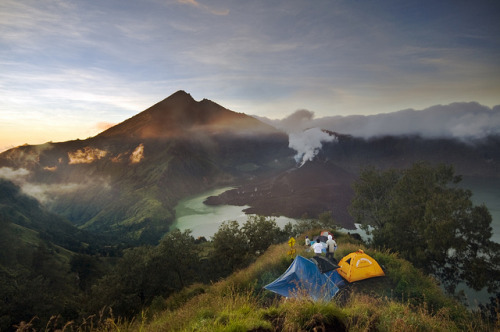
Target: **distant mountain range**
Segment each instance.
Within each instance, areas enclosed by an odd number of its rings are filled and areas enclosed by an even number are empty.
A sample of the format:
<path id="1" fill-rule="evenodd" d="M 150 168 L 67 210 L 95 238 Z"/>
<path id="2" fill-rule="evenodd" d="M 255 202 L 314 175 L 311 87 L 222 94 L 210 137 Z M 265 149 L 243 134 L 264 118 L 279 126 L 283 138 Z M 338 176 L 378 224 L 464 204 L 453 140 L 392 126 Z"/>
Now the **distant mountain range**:
<path id="1" fill-rule="evenodd" d="M 500 177 L 500 136 L 490 136 L 471 142 L 442 138 L 425 139 L 419 136 L 380 136 L 368 139 L 322 130 L 313 133 L 319 137 L 320 146 L 305 146 L 314 150 L 315 157 L 305 161 L 301 167 L 296 160 L 297 151 L 289 147 L 289 134 L 248 115 L 231 111 L 209 100 L 195 101 L 187 92 L 179 91 L 169 97 L 131 118 L 89 139 L 15 147 L 0 154 L 0 176 L 8 179 L 19 185 L 24 192 L 38 199 L 50 211 L 66 218 L 81 229 L 118 237 L 121 241 L 133 243 L 154 243 L 167 231 L 175 218 L 174 207 L 180 199 L 214 188 L 231 185 L 238 188 L 207 200 L 209 204 L 249 205 L 248 213 L 297 217 L 305 215 L 316 217 L 322 212 L 331 211 L 335 220 L 344 227 L 353 228 L 353 222 L 346 210 L 352 196 L 351 185 L 362 167 L 371 165 L 382 168 L 406 167 L 417 161 L 426 160 L 432 163 L 442 162 L 454 165 L 457 173 L 469 176 Z"/>

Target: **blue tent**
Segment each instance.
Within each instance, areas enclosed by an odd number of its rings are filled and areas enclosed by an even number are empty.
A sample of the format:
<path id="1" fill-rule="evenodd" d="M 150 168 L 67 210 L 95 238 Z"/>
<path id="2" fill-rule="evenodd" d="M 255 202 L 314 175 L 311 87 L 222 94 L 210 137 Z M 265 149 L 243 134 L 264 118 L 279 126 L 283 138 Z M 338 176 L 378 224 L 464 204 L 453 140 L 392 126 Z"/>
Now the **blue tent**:
<path id="1" fill-rule="evenodd" d="M 336 295 L 340 287 L 344 286 L 345 282 L 336 270 L 330 271 L 325 273 L 321 273 L 316 264 L 312 261 L 301 256 L 297 256 L 286 272 L 277 279 L 264 287 L 266 289 L 286 297 L 293 297 L 308 296 L 316 301 L 321 300 L 328 301 Z"/>

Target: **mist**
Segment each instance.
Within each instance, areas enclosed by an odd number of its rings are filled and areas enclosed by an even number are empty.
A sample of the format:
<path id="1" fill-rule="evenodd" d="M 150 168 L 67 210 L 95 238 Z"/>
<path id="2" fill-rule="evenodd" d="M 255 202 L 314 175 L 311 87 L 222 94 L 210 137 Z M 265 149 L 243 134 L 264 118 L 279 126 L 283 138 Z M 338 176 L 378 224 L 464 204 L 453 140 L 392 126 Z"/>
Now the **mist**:
<path id="1" fill-rule="evenodd" d="M 70 194 L 77 191 L 87 189 L 91 187 L 98 187 L 102 190 L 109 190 L 110 188 L 109 182 L 101 178 L 88 179 L 79 183 L 72 182 L 59 184 L 51 183 L 52 184 L 30 182 L 29 178 L 31 174 L 29 170 L 23 168 L 15 169 L 7 167 L 0 167 L 0 177 L 10 181 L 20 187 L 21 192 L 36 199 L 41 203 L 46 204 L 52 202 L 57 196 Z"/>
<path id="2" fill-rule="evenodd" d="M 372 115 L 333 116 L 314 119 L 316 115 L 312 111 L 301 109 L 282 119 L 271 119 L 264 117 L 254 116 L 259 120 L 287 133 L 289 137 L 289 147 L 298 151 L 294 158 L 303 165 L 307 161 L 312 160 L 322 147 L 322 143 L 335 141 L 335 137 L 327 134 L 323 130 L 365 138 L 389 135 L 397 136 L 408 135 L 416 135 L 427 138 L 454 138 L 464 140 L 479 139 L 492 135 L 500 135 L 500 104 L 491 108 L 475 102 L 467 103 L 454 103 L 447 105 L 437 105 L 421 110 L 408 109 L 392 113 L 387 113 Z"/>
<path id="3" fill-rule="evenodd" d="M 475 102 L 467 103 L 454 103 L 447 105 L 437 105 L 421 110 L 408 109 L 396 112 L 371 115 L 333 116 L 314 119 L 314 112 L 307 110 L 299 110 L 284 119 L 278 120 L 269 119 L 264 117 L 256 117 L 260 120 L 286 132 L 304 130 L 311 128 L 319 128 L 332 131 L 341 134 L 347 134 L 358 137 L 367 138 L 386 135 L 418 135 L 428 138 L 439 138 L 478 139 L 491 135 L 500 135 L 500 104 L 491 108 Z"/>
<path id="4" fill-rule="evenodd" d="M 25 182 L 30 173 L 30 171 L 28 170 L 23 168 L 15 169 L 8 167 L 1 167 L 0 170 L 0 178 L 2 178 L 10 181 L 18 185 Z"/>

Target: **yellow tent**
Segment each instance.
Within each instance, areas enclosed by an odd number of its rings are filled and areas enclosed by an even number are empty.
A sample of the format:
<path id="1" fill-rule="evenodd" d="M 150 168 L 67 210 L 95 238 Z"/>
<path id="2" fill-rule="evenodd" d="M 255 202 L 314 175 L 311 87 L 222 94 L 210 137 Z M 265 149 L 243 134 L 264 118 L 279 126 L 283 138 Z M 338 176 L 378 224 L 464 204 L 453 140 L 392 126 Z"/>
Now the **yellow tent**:
<path id="1" fill-rule="evenodd" d="M 337 270 L 340 275 L 349 282 L 352 282 L 369 278 L 385 275 L 379 264 L 373 258 L 366 254 L 360 249 L 357 251 L 349 254 L 341 259 L 339 263 L 338 262 L 339 267 Z"/>

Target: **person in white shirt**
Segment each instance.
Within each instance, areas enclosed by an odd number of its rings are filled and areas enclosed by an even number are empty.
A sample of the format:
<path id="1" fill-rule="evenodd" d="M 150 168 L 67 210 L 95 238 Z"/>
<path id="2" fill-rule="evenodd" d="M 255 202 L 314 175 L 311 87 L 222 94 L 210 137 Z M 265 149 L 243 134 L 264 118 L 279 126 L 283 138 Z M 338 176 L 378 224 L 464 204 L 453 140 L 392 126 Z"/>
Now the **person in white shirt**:
<path id="1" fill-rule="evenodd" d="M 322 252 L 323 246 L 323 244 L 319 241 L 317 241 L 317 243 L 316 241 L 312 247 L 314 251 L 315 255 L 316 256 L 320 256 Z"/>

